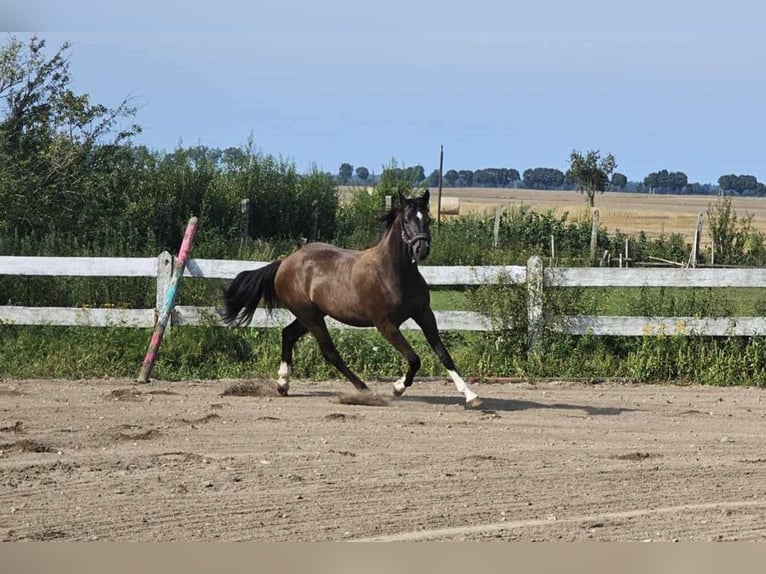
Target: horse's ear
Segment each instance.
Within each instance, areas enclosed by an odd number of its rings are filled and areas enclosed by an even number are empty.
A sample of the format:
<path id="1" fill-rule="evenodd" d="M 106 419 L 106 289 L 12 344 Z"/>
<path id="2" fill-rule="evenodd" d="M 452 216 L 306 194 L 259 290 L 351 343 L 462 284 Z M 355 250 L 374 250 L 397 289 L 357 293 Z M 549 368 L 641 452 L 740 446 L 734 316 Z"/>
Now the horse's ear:
<path id="1" fill-rule="evenodd" d="M 399 203 L 400 206 L 404 206 L 406 201 L 406 197 L 404 195 L 401 191 L 398 191 Z"/>
<path id="2" fill-rule="evenodd" d="M 424 194 L 422 197 L 423 202 L 427 205 L 428 205 L 430 196 L 430 191 L 427 187 Z"/>

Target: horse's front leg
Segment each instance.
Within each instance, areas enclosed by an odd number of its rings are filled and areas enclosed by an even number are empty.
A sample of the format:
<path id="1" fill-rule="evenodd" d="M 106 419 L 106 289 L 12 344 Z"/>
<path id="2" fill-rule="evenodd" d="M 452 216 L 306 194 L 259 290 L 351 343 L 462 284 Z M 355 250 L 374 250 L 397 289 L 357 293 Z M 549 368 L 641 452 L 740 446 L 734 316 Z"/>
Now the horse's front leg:
<path id="1" fill-rule="evenodd" d="M 415 375 L 419 369 L 421 364 L 420 359 L 411 346 L 401 333 L 399 326 L 390 321 L 386 320 L 375 324 L 381 333 L 403 356 L 408 364 L 408 369 L 405 375 L 395 382 L 394 387 L 394 396 L 400 396 L 403 394 L 407 387 L 411 386 Z"/>
<path id="2" fill-rule="evenodd" d="M 453 360 L 451 356 L 441 340 L 434 315 L 430 308 L 426 308 L 426 310 L 413 318 L 421 328 L 429 344 L 437 355 L 444 366 L 447 370 L 458 391 L 464 395 L 466 402 L 466 407 L 473 408 L 479 407 L 482 402 L 476 393 L 472 391 L 457 370 Z"/>

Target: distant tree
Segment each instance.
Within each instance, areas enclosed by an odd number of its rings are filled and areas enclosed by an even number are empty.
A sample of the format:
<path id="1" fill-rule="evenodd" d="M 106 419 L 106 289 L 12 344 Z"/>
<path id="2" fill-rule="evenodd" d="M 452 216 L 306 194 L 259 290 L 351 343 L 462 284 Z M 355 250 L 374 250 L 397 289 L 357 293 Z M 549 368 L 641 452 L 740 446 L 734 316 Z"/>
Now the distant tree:
<path id="1" fill-rule="evenodd" d="M 338 180 L 340 184 L 345 184 L 351 180 L 354 172 L 353 166 L 348 163 L 342 163 L 339 168 L 338 175 Z"/>
<path id="2" fill-rule="evenodd" d="M 720 186 L 714 186 L 708 183 L 703 184 L 698 182 L 694 182 L 687 185 L 686 189 L 686 193 L 696 195 L 712 195 L 719 194 L 720 190 Z"/>
<path id="3" fill-rule="evenodd" d="M 616 166 L 615 157 L 610 153 L 601 159 L 599 150 L 589 150 L 584 156 L 579 150 L 573 150 L 570 155 L 570 167 L 565 176 L 576 185 L 578 190 L 588 198 L 589 204 L 593 208 L 595 201 L 595 194 L 605 192 L 609 183 L 611 174 Z"/>
<path id="4" fill-rule="evenodd" d="M 620 190 L 624 189 L 627 185 L 628 181 L 626 176 L 624 174 L 617 172 L 613 172 L 611 179 L 611 184 L 613 188 Z"/>
<path id="5" fill-rule="evenodd" d="M 505 179 L 507 182 L 507 186 L 510 186 L 514 184 L 514 182 L 520 181 L 522 179 L 520 174 L 517 169 L 509 168 L 506 170 L 506 175 Z"/>
<path id="6" fill-rule="evenodd" d="M 560 170 L 553 168 L 532 168 L 524 171 L 523 176 L 523 184 L 525 188 L 534 189 L 560 189 L 565 181 L 565 174 Z"/>
<path id="7" fill-rule="evenodd" d="M 473 178 L 473 185 L 480 187 L 506 187 L 510 186 L 512 182 L 519 178 L 517 171 L 505 168 L 484 168 L 486 169 L 475 170 Z"/>
<path id="8" fill-rule="evenodd" d="M 458 173 L 459 177 L 458 186 L 461 187 L 473 187 L 473 171 L 469 170 L 459 170 Z"/>
<path id="9" fill-rule="evenodd" d="M 730 174 L 721 176 L 718 180 L 719 187 L 723 195 L 727 193 L 731 194 L 735 193 L 745 195 L 757 195 L 763 192 L 763 184 L 759 183 L 756 177 L 751 175 L 740 175 Z"/>
<path id="10" fill-rule="evenodd" d="M 460 176 L 456 170 L 452 169 L 446 172 L 443 177 L 444 181 L 446 182 L 448 186 L 454 187 Z"/>
<path id="11" fill-rule="evenodd" d="M 491 169 L 481 169 L 475 171 L 473 177 L 473 182 L 475 186 L 482 187 L 498 187 L 497 174 Z"/>
<path id="12" fill-rule="evenodd" d="M 671 172 L 664 169 L 658 172 L 653 172 L 647 175 L 643 181 L 644 185 L 650 193 L 660 192 L 661 193 L 680 193 L 688 186 L 688 178 L 686 174 L 682 172 Z"/>
<path id="13" fill-rule="evenodd" d="M 420 165 L 405 168 L 405 177 L 410 181 L 414 183 L 420 183 L 426 179 L 424 168 Z"/>
<path id="14" fill-rule="evenodd" d="M 430 187 L 437 187 L 439 186 L 440 174 L 438 169 L 434 169 L 431 173 L 428 178 L 429 182 Z"/>
<path id="15" fill-rule="evenodd" d="M 369 176 L 369 171 L 366 167 L 360 166 L 358 167 L 357 167 L 355 171 L 357 178 L 358 178 L 363 181 L 367 180 Z"/>

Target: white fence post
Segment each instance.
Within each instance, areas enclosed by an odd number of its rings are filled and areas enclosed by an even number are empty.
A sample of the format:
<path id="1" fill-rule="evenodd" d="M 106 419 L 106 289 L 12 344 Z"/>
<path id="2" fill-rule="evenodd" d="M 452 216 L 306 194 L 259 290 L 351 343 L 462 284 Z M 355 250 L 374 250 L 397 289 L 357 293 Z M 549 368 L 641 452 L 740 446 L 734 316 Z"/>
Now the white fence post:
<path id="1" fill-rule="evenodd" d="M 158 256 L 157 263 L 156 288 L 156 299 L 154 317 L 154 323 L 156 324 L 158 318 L 165 299 L 167 288 L 171 280 L 173 273 L 173 257 L 169 252 L 165 251 Z"/>
<path id="2" fill-rule="evenodd" d="M 542 258 L 538 256 L 532 256 L 527 263 L 527 285 L 528 293 L 527 304 L 528 326 L 528 353 L 532 355 L 540 352 L 544 325 L 543 298 L 544 275 Z"/>

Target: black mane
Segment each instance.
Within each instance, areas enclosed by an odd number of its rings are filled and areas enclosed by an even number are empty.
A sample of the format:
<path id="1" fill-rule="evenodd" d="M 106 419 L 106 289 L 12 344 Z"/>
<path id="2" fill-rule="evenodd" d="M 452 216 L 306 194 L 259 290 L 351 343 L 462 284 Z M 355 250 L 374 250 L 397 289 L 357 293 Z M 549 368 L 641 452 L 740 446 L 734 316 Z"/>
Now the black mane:
<path id="1" fill-rule="evenodd" d="M 398 206 L 393 207 L 379 216 L 378 220 L 386 223 L 386 230 L 390 229 L 394 222 L 402 206 L 396 205 Z"/>

